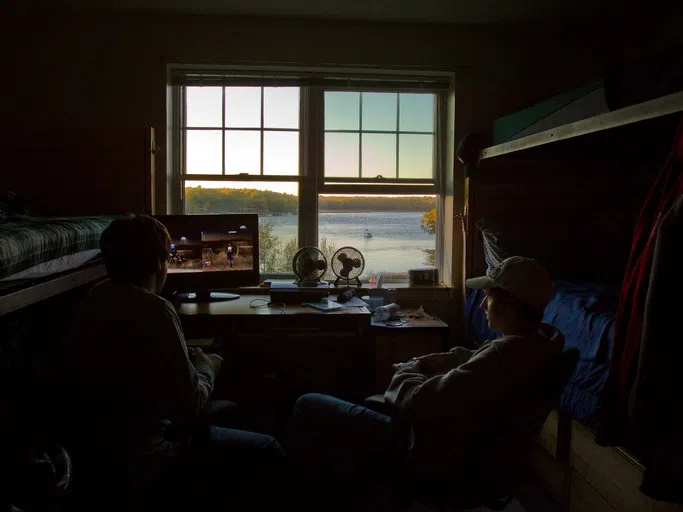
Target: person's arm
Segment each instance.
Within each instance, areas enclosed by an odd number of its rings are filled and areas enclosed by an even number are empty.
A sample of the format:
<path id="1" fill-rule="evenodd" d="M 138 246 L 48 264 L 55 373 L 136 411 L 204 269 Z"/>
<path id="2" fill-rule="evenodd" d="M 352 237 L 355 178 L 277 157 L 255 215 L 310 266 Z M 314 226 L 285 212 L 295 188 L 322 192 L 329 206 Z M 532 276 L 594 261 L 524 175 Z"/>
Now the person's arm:
<path id="1" fill-rule="evenodd" d="M 214 386 L 215 374 L 213 366 L 204 361 L 195 365 L 191 362 L 178 315 L 170 303 L 165 302 L 160 316 L 158 329 L 155 334 L 156 342 L 153 347 L 158 353 L 152 355 L 156 357 L 155 372 L 153 386 L 157 395 L 157 399 L 163 404 L 166 411 L 171 417 L 184 417 L 195 416 L 199 414 L 208 400 Z"/>
<path id="2" fill-rule="evenodd" d="M 433 376 L 443 374 L 467 362 L 475 354 L 476 350 L 469 350 L 462 347 L 455 347 L 447 352 L 435 353 L 425 355 L 414 358 L 409 362 L 418 362 L 418 372 L 426 376 Z M 397 369 L 402 368 L 406 363 L 401 363 L 394 366 Z"/>
<path id="3" fill-rule="evenodd" d="M 403 364 L 395 374 L 385 394 L 385 399 L 409 418 L 432 417 L 443 413 L 446 408 L 461 407 L 474 400 L 488 389 L 496 384 L 496 378 L 502 364 L 494 344 L 488 344 L 475 354 L 465 363 L 443 374 L 430 377 L 420 372 L 420 365 L 418 361 L 413 361 Z"/>
<path id="4" fill-rule="evenodd" d="M 461 346 L 457 346 L 450 349 L 449 353 L 453 354 L 456 365 L 453 368 L 469 361 L 478 349 L 467 349 Z"/>

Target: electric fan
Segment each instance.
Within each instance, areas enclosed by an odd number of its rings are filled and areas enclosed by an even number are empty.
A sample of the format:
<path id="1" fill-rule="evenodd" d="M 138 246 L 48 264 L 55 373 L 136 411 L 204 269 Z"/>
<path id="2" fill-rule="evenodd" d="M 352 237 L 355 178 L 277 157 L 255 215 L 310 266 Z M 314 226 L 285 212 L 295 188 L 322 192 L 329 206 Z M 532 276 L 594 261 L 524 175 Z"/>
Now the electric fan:
<path id="1" fill-rule="evenodd" d="M 297 251 L 292 260 L 293 273 L 297 276 L 297 284 L 300 286 L 317 286 L 327 269 L 327 261 L 323 253 L 317 247 L 302 247 Z"/>
<path id="2" fill-rule="evenodd" d="M 341 282 L 345 282 L 347 286 L 353 281 L 357 286 L 361 287 L 361 282 L 359 278 L 363 271 L 364 267 L 364 258 L 361 252 L 357 249 L 353 247 L 342 247 L 333 254 L 331 267 L 334 273 L 337 277 L 334 284 L 335 288 Z"/>

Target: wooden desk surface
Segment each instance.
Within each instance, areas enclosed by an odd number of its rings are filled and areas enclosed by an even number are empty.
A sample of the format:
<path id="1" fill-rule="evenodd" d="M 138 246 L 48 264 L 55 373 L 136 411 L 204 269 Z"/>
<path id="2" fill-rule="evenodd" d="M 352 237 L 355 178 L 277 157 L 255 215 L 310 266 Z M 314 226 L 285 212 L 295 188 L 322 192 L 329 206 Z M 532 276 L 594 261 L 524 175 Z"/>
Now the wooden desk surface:
<path id="1" fill-rule="evenodd" d="M 266 316 L 281 315 L 303 315 L 330 316 L 349 315 L 370 317 L 371 313 L 366 307 L 346 307 L 337 311 L 323 312 L 311 307 L 291 304 L 284 305 L 278 304 L 269 307 L 265 305 L 270 299 L 268 295 L 241 295 L 238 299 L 227 301 L 221 301 L 197 303 L 189 302 L 183 303 L 178 312 L 180 316 L 207 315 L 217 316 L 221 315 L 234 316 L 255 316 L 262 315 Z"/>
<path id="2" fill-rule="evenodd" d="M 410 309 L 401 311 L 402 317 L 400 321 L 389 321 L 386 323 L 378 320 L 374 315 L 371 320 L 371 325 L 375 327 L 391 329 L 399 329 L 432 328 L 437 328 L 446 329 L 450 326 L 437 317 L 430 314 L 431 318 L 410 318 L 416 314 L 417 310 Z"/>

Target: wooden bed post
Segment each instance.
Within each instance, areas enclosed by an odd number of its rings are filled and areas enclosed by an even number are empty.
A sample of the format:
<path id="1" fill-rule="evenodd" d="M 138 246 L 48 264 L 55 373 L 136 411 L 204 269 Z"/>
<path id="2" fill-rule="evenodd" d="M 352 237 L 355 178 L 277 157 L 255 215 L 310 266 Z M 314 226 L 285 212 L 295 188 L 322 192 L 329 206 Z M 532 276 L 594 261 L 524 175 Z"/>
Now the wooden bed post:
<path id="1" fill-rule="evenodd" d="M 571 476 L 572 470 L 570 461 L 571 457 L 572 429 L 572 417 L 566 411 L 558 410 L 558 422 L 556 458 L 561 464 L 563 473 L 562 492 L 562 502 L 560 504 L 564 510 L 568 510 L 570 502 Z"/>
<path id="2" fill-rule="evenodd" d="M 144 212 L 149 215 L 153 215 L 156 213 L 155 174 L 155 159 L 158 148 L 156 141 L 155 128 L 150 126 L 145 129 L 145 150 L 144 154 L 145 168 L 144 201 Z"/>
<path id="3" fill-rule="evenodd" d="M 464 186 L 463 211 L 459 216 L 462 222 L 465 249 L 463 265 L 464 265 L 462 285 L 464 299 L 466 291 L 464 284 L 464 280 L 471 276 L 473 266 L 472 257 L 472 247 L 473 243 L 472 234 L 472 208 L 474 200 L 474 189 L 471 179 L 476 170 L 478 164 L 480 160 L 482 151 L 486 145 L 486 138 L 483 134 L 467 133 L 460 141 L 457 146 L 456 155 L 459 161 L 464 164 Z"/>

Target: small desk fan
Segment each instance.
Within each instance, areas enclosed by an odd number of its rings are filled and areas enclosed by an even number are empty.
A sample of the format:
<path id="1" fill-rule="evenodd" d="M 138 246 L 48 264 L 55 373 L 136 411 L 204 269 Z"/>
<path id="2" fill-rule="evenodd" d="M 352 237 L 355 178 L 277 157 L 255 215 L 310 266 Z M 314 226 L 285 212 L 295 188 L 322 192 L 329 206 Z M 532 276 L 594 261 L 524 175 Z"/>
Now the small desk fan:
<path id="1" fill-rule="evenodd" d="M 357 249 L 353 247 L 348 246 L 341 248 L 335 252 L 332 258 L 332 269 L 337 278 L 333 286 L 337 287 L 340 282 L 345 282 L 347 286 L 353 281 L 357 286 L 361 287 L 361 282 L 359 278 L 364 269 L 364 258 L 361 252 Z"/>
<path id="2" fill-rule="evenodd" d="M 299 249 L 295 254 L 292 260 L 293 273 L 297 276 L 297 284 L 300 286 L 317 286 L 327 269 L 327 261 L 321 250 L 315 247 L 310 246 Z"/>

